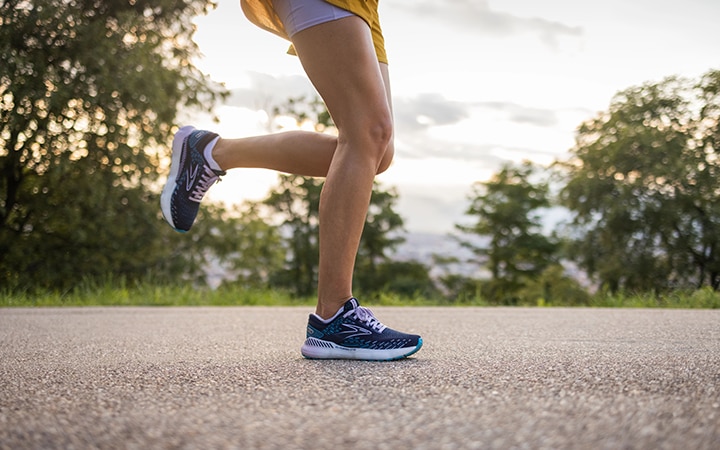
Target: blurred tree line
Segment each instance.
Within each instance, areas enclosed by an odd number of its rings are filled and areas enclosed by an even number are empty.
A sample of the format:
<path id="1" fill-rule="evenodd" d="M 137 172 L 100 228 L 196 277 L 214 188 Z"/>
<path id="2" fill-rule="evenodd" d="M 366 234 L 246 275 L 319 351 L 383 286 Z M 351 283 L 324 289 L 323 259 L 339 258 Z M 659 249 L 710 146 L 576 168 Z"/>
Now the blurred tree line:
<path id="1" fill-rule="evenodd" d="M 209 112 L 228 92 L 192 65 L 199 52 L 193 41 L 193 18 L 215 6 L 209 0 L 121 0 L 0 1 L 0 288 L 11 290 L 69 290 L 84 280 L 114 276 L 129 280 L 205 283 L 210 266 L 227 273 L 225 282 L 255 288 L 285 289 L 303 297 L 313 295 L 317 278 L 317 213 L 322 180 L 281 174 L 265 200 L 231 207 L 205 203 L 191 234 L 179 235 L 160 218 L 158 198 L 178 109 L 194 108 Z M 707 287 L 720 290 L 720 225 L 718 141 L 720 134 L 720 71 L 710 71 L 698 80 L 671 78 L 620 91 L 607 109 L 579 126 L 570 158 L 545 169 L 529 163 L 504 165 L 491 179 L 472 185 L 466 213 L 471 223 L 457 226 L 456 239 L 474 256 L 464 261 L 438 255 L 435 266 L 455 264 L 478 268 L 473 276 L 448 272 L 434 281 L 423 263 L 393 260 L 393 250 L 404 241 L 403 219 L 395 212 L 398 191 L 376 183 L 357 260 L 356 285 L 359 294 L 399 293 L 458 301 L 478 297 L 495 304 L 586 304 L 589 293 L 565 268 L 572 263 L 587 274 L 593 284 L 611 291 L 662 291 Z M 316 131 L 334 132 L 331 118 L 319 100 L 290 99 L 271 113 L 314 124 Z M 563 207 L 569 219 L 550 234 L 543 229 L 543 216 L 550 207 Z"/>
<path id="2" fill-rule="evenodd" d="M 221 86 L 216 86 L 191 63 L 199 52 L 192 40 L 194 30 L 191 20 L 213 6 L 210 1 L 138 0 L 134 1 L 104 0 L 2 0 L 0 9 L 0 286 L 14 288 L 70 288 L 82 277 L 96 277 L 112 273 L 138 278 L 149 272 L 179 274 L 187 270 L 185 263 L 173 257 L 185 244 L 157 225 L 157 165 L 167 153 L 166 142 L 173 126 L 179 104 L 206 110 L 225 93 Z"/>
<path id="3" fill-rule="evenodd" d="M 506 166 L 490 180 L 475 185 L 467 214 L 476 219 L 475 225 L 458 227 L 464 235 L 480 235 L 489 239 L 487 244 L 474 246 L 466 240 L 461 240 L 491 272 L 490 280 L 452 280 L 455 294 L 480 292 L 487 298 L 506 304 L 560 301 L 563 305 L 583 303 L 588 299 L 586 291 L 566 275 L 560 264 L 564 261 L 573 263 L 588 274 L 594 284 L 610 292 L 651 292 L 660 294 L 673 290 L 720 289 L 720 140 L 720 70 L 711 70 L 696 81 L 674 77 L 624 90 L 615 95 L 608 110 L 581 124 L 576 133 L 576 143 L 568 160 L 556 162 L 543 177 L 533 165 Z M 570 219 L 549 237 L 542 233 L 538 213 L 551 205 L 564 207 Z M 556 193 L 549 193 L 550 182 L 557 186 Z"/>

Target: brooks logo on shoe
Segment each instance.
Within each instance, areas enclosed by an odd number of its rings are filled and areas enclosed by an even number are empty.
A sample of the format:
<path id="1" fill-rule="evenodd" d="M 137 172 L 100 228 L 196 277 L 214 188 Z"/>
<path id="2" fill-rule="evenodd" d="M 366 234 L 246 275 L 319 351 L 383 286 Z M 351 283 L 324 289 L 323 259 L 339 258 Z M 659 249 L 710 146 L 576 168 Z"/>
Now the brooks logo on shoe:
<path id="1" fill-rule="evenodd" d="M 345 323 L 341 325 L 347 330 L 336 333 L 346 339 L 359 336 L 367 336 L 372 335 L 372 331 L 355 325 Z"/>
<path id="2" fill-rule="evenodd" d="M 200 165 L 191 165 L 187 172 L 185 187 L 187 192 L 190 192 L 192 189 L 200 169 Z"/>

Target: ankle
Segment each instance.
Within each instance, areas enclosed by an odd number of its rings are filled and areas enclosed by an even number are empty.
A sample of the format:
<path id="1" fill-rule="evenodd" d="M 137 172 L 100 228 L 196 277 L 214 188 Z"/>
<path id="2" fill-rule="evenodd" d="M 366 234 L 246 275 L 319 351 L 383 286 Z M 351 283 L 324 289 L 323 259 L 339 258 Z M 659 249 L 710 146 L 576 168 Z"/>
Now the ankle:
<path id="1" fill-rule="evenodd" d="M 211 168 L 215 170 L 221 171 L 223 170 L 214 157 L 215 150 L 221 140 L 222 139 L 218 136 L 209 143 L 206 146 L 203 151 L 203 155 L 208 164 Z"/>
<path id="2" fill-rule="evenodd" d="M 317 305 L 315 314 L 324 320 L 330 319 L 337 315 L 343 308 L 345 304 L 352 296 L 351 294 L 350 296 L 344 297 L 338 300 L 324 301 L 319 300 Z"/>

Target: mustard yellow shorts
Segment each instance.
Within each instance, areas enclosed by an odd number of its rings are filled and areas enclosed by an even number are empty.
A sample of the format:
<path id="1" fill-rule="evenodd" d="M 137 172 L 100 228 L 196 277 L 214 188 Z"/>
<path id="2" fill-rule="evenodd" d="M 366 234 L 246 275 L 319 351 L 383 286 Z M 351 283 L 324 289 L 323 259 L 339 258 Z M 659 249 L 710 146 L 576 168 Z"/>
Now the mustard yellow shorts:
<path id="1" fill-rule="evenodd" d="M 378 0 L 279 0 L 277 7 L 272 0 L 241 0 L 241 6 L 247 18 L 253 23 L 261 28 L 274 33 L 290 41 L 291 35 L 308 27 L 347 16 L 347 11 L 363 19 L 370 28 L 377 58 L 379 62 L 387 64 L 388 60 L 378 13 Z M 331 5 L 341 9 L 323 7 L 323 3 Z M 294 54 L 294 50 L 291 46 L 290 53 Z"/>

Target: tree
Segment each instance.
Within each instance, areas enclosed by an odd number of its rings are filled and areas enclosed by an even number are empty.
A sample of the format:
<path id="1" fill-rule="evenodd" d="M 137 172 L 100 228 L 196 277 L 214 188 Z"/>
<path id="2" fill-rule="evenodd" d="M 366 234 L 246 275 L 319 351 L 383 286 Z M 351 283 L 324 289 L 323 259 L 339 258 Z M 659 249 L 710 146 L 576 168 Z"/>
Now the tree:
<path id="1" fill-rule="evenodd" d="M 426 265 L 417 261 L 398 261 L 387 258 L 377 266 L 374 272 L 368 273 L 363 270 L 356 270 L 356 285 L 363 296 L 381 296 L 385 294 L 396 294 L 403 297 L 419 297 L 427 299 L 438 298 L 440 295 Z"/>
<path id="2" fill-rule="evenodd" d="M 580 126 L 571 159 L 561 165 L 567 180 L 561 195 L 562 201 L 574 215 L 572 223 L 575 239 L 573 254 L 584 269 L 613 292 L 620 289 L 645 291 L 708 285 L 717 290 L 720 286 L 720 204 L 717 200 L 720 193 L 720 159 L 718 155 L 718 137 L 720 133 L 720 71 L 710 71 L 697 82 L 671 77 L 655 84 L 649 83 L 619 92 L 613 99 L 608 110 Z"/>
<path id="3" fill-rule="evenodd" d="M 320 197 L 323 181 L 318 178 L 281 174 L 278 185 L 272 189 L 271 193 L 263 203 L 271 209 L 271 218 L 276 218 L 281 221 L 287 253 L 285 269 L 273 274 L 271 281 L 274 286 L 282 286 L 290 289 L 298 296 L 308 296 L 315 292 L 317 281 L 317 270 L 319 262 L 319 244 L 318 240 L 319 222 L 319 207 Z"/>
<path id="4" fill-rule="evenodd" d="M 473 251 L 479 261 L 483 261 L 491 275 L 491 280 L 484 284 L 483 295 L 491 301 L 512 302 L 518 291 L 531 279 L 539 275 L 550 265 L 556 262 L 558 243 L 542 234 L 540 218 L 536 211 L 550 206 L 548 195 L 548 186 L 544 183 L 532 184 L 531 179 L 535 169 L 530 162 L 526 162 L 518 168 L 507 164 L 487 182 L 479 182 L 474 185 L 471 197 L 471 204 L 465 214 L 475 217 L 477 221 L 474 225 L 468 226 L 456 225 L 459 230 L 480 239 L 483 243 L 472 242 L 467 239 L 460 241 L 463 245 Z"/>
<path id="5" fill-rule="evenodd" d="M 160 159 L 166 154 L 178 106 L 208 109 L 224 91 L 210 82 L 191 62 L 199 52 L 192 39 L 194 28 L 190 19 L 214 6 L 209 0 L 104 1 L 96 0 L 61 0 L 54 2 L 22 0 L 0 2 L 0 274 L 0 282 L 7 285 L 27 285 L 65 288 L 83 277 L 112 273 L 137 277 L 164 264 L 160 261 L 168 256 L 168 233 L 161 229 L 155 193 Z"/>
<path id="6" fill-rule="evenodd" d="M 197 282 L 215 281 L 207 284 L 233 284 L 248 288 L 269 288 L 272 275 L 282 269 L 285 258 L 282 237 L 278 228 L 268 223 L 259 215 L 259 205 L 250 202 L 244 204 L 227 207 L 221 204 L 207 203 L 201 208 L 198 219 L 193 227 L 192 233 L 187 234 L 175 250 L 188 255 L 184 258 L 186 269 L 193 268 L 192 279 Z M 215 272 L 217 280 L 207 280 L 210 271 Z"/>
<path id="7" fill-rule="evenodd" d="M 405 240 L 399 233 L 403 228 L 404 222 L 401 216 L 394 210 L 398 196 L 396 189 L 383 190 L 379 182 L 374 182 L 367 219 L 362 233 L 355 265 L 354 285 L 360 292 L 371 293 L 384 289 L 389 289 L 389 282 L 397 273 L 400 268 L 404 269 L 408 266 L 391 265 L 389 253 Z M 428 278 L 426 267 L 424 278 Z"/>
<path id="8" fill-rule="evenodd" d="M 530 280 L 517 294 L 519 304 L 531 306 L 549 306 L 553 305 L 574 306 L 583 306 L 589 304 L 590 300 L 590 296 L 584 287 L 575 279 L 567 275 L 562 265 L 558 264 L 551 264 L 542 273 Z"/>
<path id="9" fill-rule="evenodd" d="M 319 259 L 319 203 L 323 183 L 322 179 L 303 176 L 280 174 L 278 183 L 271 191 L 267 199 L 262 203 L 269 209 L 267 216 L 270 221 L 278 221 L 281 228 L 287 253 L 285 269 L 274 274 L 271 281 L 274 286 L 282 286 L 288 288 L 298 295 L 304 296 L 313 294 L 316 288 Z M 394 191 L 384 191 L 379 183 L 375 182 L 369 210 L 359 247 L 355 276 L 357 286 L 365 292 L 373 292 L 372 288 L 382 286 L 378 278 L 386 276 L 380 274 L 379 265 L 388 261 L 387 252 L 404 240 L 397 233 L 402 226 L 402 218 L 392 209 L 397 195 Z"/>

